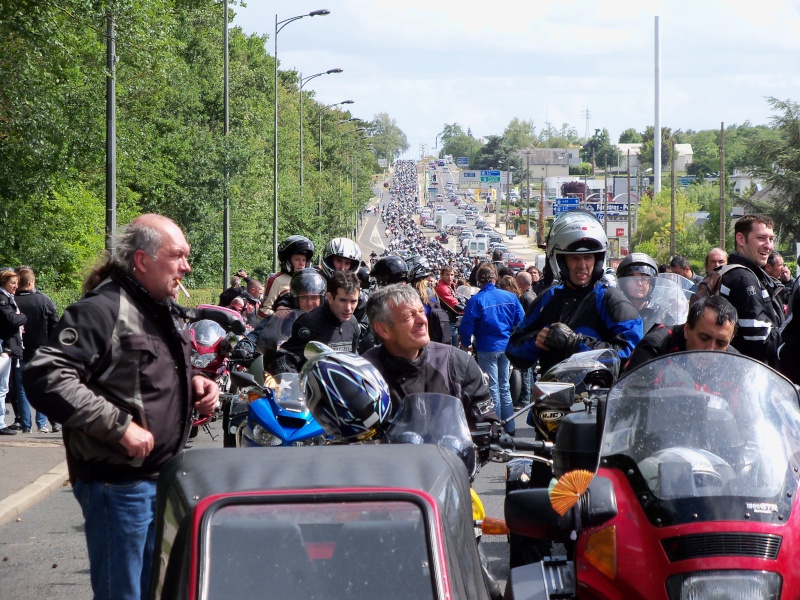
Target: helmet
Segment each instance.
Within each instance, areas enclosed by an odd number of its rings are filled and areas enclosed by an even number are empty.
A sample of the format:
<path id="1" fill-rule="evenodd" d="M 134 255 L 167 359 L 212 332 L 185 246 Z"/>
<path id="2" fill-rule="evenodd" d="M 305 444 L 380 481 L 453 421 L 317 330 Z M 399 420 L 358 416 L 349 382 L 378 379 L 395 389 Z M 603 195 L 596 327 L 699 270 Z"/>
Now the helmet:
<path id="1" fill-rule="evenodd" d="M 298 254 L 302 254 L 306 256 L 306 264 L 311 265 L 314 249 L 313 242 L 304 236 L 296 235 L 292 235 L 282 241 L 278 247 L 278 255 L 281 271 L 286 274 L 290 274 L 294 271 L 291 262 L 291 256 Z"/>
<path id="2" fill-rule="evenodd" d="M 313 268 L 305 268 L 296 271 L 293 275 L 290 282 L 290 291 L 292 296 L 296 297 L 303 293 L 324 296 L 327 288 L 327 282 L 317 269 Z"/>
<path id="3" fill-rule="evenodd" d="M 617 277 L 629 277 L 636 273 L 643 273 L 654 277 L 658 277 L 658 269 L 656 261 L 645 253 L 634 252 L 626 256 L 620 263 L 617 269 Z"/>
<path id="4" fill-rule="evenodd" d="M 370 269 L 366 265 L 362 264 L 358 269 L 357 274 L 362 290 L 369 290 L 370 286 Z"/>
<path id="5" fill-rule="evenodd" d="M 335 270 L 333 262 L 333 258 L 337 256 L 351 260 L 350 270 L 356 273 L 360 266 L 361 253 L 355 242 L 347 238 L 340 238 L 331 239 L 326 245 L 323 252 L 322 267 L 323 272 L 327 278 L 331 277 Z"/>
<path id="6" fill-rule="evenodd" d="M 415 255 L 407 259 L 406 262 L 408 266 L 408 278 L 409 282 L 413 283 L 417 281 L 428 277 L 433 274 L 428 259 L 419 255 Z"/>
<path id="7" fill-rule="evenodd" d="M 309 410 L 328 435 L 339 441 L 355 441 L 369 439 L 382 431 L 382 425 L 389 420 L 391 412 L 391 401 L 389 389 L 383 377 L 371 363 L 357 355 L 337 352 L 318 342 L 312 342 L 307 345 L 305 354 L 308 359 L 301 372 L 303 389 Z"/>
<path id="8" fill-rule="evenodd" d="M 566 282 L 568 278 L 568 271 L 563 257 L 567 254 L 594 254 L 596 258 L 592 276 L 592 282 L 596 282 L 602 277 L 605 269 L 605 262 L 608 240 L 601 224 L 592 213 L 581 209 L 577 209 L 562 214 L 555 220 L 547 237 L 546 253 L 553 272 L 559 276 L 562 282 Z"/>
<path id="9" fill-rule="evenodd" d="M 724 459 L 704 449 L 677 446 L 657 451 L 640 462 L 638 467 L 648 486 L 658 497 L 664 499 L 694 497 L 701 495 L 721 495 L 727 482 L 736 478 L 736 472 Z M 686 469 L 660 469 L 660 464 L 682 465 Z"/>
<path id="10" fill-rule="evenodd" d="M 398 256 L 391 255 L 377 260 L 371 271 L 371 276 L 375 278 L 379 286 L 384 286 L 396 283 L 405 283 L 408 279 L 408 268 L 406 262 Z"/>

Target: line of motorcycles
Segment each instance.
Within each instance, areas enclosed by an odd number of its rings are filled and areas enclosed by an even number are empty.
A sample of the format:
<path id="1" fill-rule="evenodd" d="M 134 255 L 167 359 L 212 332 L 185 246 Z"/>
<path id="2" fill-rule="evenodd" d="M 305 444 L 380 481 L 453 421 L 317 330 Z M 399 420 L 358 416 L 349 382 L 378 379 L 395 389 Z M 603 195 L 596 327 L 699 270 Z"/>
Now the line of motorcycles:
<path id="1" fill-rule="evenodd" d="M 504 596 L 508 599 L 604 598 L 662 598 L 666 600 L 697 598 L 775 599 L 800 597 L 800 581 L 793 568 L 798 554 L 798 512 L 794 509 L 800 471 L 800 395 L 791 383 L 761 363 L 736 354 L 709 352 L 676 353 L 654 360 L 618 379 L 619 361 L 611 351 L 579 353 L 553 368 L 535 384 L 533 402 L 517 411 L 512 419 L 526 412 L 535 432 L 534 441 L 508 438 L 496 424 L 477 427 L 470 435 L 478 466 L 489 460 L 507 462 L 505 517 L 509 532 L 511 569 Z M 296 376 L 267 378 L 263 386 L 250 374 L 232 371 L 230 381 L 245 392 L 230 391 L 225 429 L 238 447 L 326 444 L 324 434 L 308 412 Z M 488 596 L 498 597 L 497 587 L 484 575 Z"/>

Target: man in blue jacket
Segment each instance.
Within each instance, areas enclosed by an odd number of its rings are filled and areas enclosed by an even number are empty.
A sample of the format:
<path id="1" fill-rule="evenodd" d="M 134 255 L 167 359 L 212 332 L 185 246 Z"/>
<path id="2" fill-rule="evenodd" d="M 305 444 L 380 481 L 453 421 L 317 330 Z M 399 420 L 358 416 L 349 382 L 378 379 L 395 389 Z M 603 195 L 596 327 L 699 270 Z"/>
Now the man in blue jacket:
<path id="1" fill-rule="evenodd" d="M 476 272 L 476 281 L 482 289 L 467 302 L 459 331 L 460 338 L 464 349 L 473 338 L 479 366 L 489 376 L 489 386 L 495 405 L 500 407 L 500 418 L 507 419 L 513 412 L 513 404 L 510 391 L 509 378 L 509 361 L 504 352 L 513 329 L 522 321 L 524 314 L 521 304 L 513 293 L 498 289 L 494 285 L 497 278 L 497 269 L 493 263 L 482 263 Z M 512 420 L 505 426 L 506 432 L 513 435 L 515 428 Z"/>
<path id="2" fill-rule="evenodd" d="M 512 364 L 518 368 L 527 368 L 539 362 L 542 372 L 575 353 L 596 349 L 615 348 L 623 365 L 643 335 L 642 319 L 620 289 L 608 287 L 601 279 L 604 272 L 607 238 L 602 226 L 593 214 L 581 209 L 562 214 L 553 224 L 547 243 L 547 253 L 551 268 L 562 283 L 551 288 L 536 298 L 521 325 L 511 337 L 506 352 Z"/>

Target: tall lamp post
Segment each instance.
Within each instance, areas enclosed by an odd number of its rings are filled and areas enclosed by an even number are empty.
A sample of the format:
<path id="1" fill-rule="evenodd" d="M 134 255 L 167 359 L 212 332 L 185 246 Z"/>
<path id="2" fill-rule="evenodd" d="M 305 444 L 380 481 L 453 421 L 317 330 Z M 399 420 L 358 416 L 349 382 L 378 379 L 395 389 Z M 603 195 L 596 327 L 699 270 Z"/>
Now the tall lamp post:
<path id="1" fill-rule="evenodd" d="M 278 34 L 284 27 L 290 23 L 306 17 L 323 16 L 330 14 L 330 10 L 322 9 L 308 13 L 279 21 L 276 13 L 275 20 L 274 47 L 274 136 L 273 153 L 274 163 L 273 202 L 273 270 L 278 271 L 278 258 L 277 254 L 278 240 L 278 125 L 278 107 L 279 103 L 278 90 L 278 66 L 277 43 Z"/>
<path id="2" fill-rule="evenodd" d="M 354 100 L 346 100 L 341 102 L 331 104 L 324 106 L 320 104 L 319 113 L 319 128 L 318 132 L 319 154 L 318 153 L 319 170 L 320 176 L 322 172 L 322 110 L 328 108 L 348 104 L 353 104 Z M 320 195 L 318 206 L 318 216 L 322 217 L 322 199 Z"/>
<path id="3" fill-rule="evenodd" d="M 305 77 L 302 77 L 302 73 L 300 73 L 300 83 L 299 87 L 300 101 L 300 198 L 303 199 L 304 183 L 304 164 L 303 141 L 303 124 L 304 120 L 303 105 L 303 86 L 312 79 L 325 75 L 342 73 L 344 71 L 339 68 L 336 68 Z"/>

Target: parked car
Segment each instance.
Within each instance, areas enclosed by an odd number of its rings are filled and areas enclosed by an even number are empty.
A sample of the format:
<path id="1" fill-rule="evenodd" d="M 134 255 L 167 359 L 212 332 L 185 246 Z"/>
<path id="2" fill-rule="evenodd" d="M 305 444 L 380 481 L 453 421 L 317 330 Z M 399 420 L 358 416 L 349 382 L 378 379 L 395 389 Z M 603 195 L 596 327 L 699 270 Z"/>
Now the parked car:
<path id="1" fill-rule="evenodd" d="M 504 259 L 508 267 L 517 270 L 521 270 L 525 268 L 525 262 L 519 257 L 513 254 L 507 254 L 509 255 L 504 255 Z M 508 258 L 505 257 L 508 256 Z"/>

